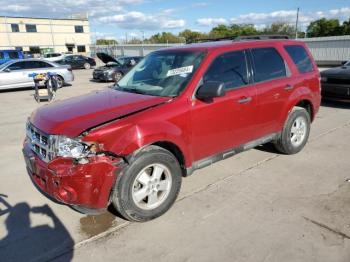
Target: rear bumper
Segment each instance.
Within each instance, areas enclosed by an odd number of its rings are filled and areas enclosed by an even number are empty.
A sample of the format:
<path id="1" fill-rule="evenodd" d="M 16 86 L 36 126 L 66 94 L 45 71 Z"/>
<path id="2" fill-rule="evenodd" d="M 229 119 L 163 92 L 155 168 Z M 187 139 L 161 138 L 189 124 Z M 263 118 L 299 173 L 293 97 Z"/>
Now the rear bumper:
<path id="1" fill-rule="evenodd" d="M 63 76 L 64 78 L 65 83 L 69 83 L 74 81 L 74 76 L 73 72 L 70 71 L 70 72 L 66 74 Z"/>
<path id="2" fill-rule="evenodd" d="M 326 83 L 322 83 L 322 90 L 321 88 L 322 97 L 336 98 L 343 99 L 350 99 L 350 85 L 343 85 Z"/>
<path id="3" fill-rule="evenodd" d="M 89 158 L 89 163 L 85 164 L 77 164 L 74 159 L 58 158 L 48 163 L 44 162 L 33 153 L 29 147 L 28 141 L 24 141 L 23 153 L 28 173 L 35 186 L 45 195 L 55 201 L 69 205 L 84 207 L 90 209 L 104 209 L 109 205 L 110 194 L 115 182 L 122 160 L 118 158 L 112 160 L 108 157 L 104 156 L 98 156 Z"/>

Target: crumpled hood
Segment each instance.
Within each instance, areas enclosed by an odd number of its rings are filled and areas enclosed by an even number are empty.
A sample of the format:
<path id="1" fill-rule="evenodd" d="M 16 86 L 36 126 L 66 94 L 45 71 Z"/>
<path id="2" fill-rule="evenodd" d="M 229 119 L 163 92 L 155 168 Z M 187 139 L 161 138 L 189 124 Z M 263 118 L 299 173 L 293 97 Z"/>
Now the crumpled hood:
<path id="1" fill-rule="evenodd" d="M 163 97 L 149 96 L 138 94 L 123 92 L 110 89 L 93 92 L 89 94 L 60 101 L 58 101 L 42 107 L 33 112 L 30 119 L 31 123 L 38 128 L 48 134 L 65 135 L 71 137 L 76 137 L 88 129 L 139 111 L 155 106 L 159 105 L 169 100 L 169 97 Z"/>

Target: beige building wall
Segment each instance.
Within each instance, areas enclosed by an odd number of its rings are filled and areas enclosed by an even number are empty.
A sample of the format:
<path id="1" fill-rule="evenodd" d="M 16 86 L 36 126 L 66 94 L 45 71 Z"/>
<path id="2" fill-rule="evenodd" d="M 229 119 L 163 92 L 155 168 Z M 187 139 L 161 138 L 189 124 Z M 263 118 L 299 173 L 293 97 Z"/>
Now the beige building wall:
<path id="1" fill-rule="evenodd" d="M 0 16 L 0 49 L 9 49 L 22 48 L 23 51 L 28 51 L 33 50 L 33 48 L 39 47 L 40 49 L 51 48 L 56 52 L 67 52 L 71 50 L 73 53 L 90 53 L 90 32 L 88 20 L 74 19 L 59 19 L 37 18 L 15 17 L 6 17 Z M 27 32 L 26 25 L 36 25 L 36 32 Z M 78 34 L 75 30 L 75 26 L 83 26 L 83 32 Z M 11 24 L 15 24 L 18 25 L 19 32 L 13 32 Z M 68 49 L 69 47 L 73 49 Z M 83 51 L 85 47 L 85 52 Z"/>

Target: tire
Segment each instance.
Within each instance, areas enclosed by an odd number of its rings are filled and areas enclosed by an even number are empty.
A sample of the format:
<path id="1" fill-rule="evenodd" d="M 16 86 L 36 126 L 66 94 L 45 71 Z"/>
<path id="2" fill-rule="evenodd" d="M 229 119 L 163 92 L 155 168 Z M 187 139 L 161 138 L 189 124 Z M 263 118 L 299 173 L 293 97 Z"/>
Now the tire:
<path id="1" fill-rule="evenodd" d="M 149 146 L 136 154 L 131 160 L 131 164 L 125 168 L 115 184 L 112 196 L 112 203 L 119 213 L 125 218 L 130 221 L 143 222 L 151 220 L 160 216 L 166 212 L 174 203 L 177 197 L 181 187 L 182 173 L 179 163 L 175 157 L 169 151 L 157 146 Z M 158 183 L 156 180 L 158 177 Z"/>
<path id="2" fill-rule="evenodd" d="M 278 139 L 275 143 L 275 148 L 280 152 L 284 154 L 290 155 L 295 154 L 301 151 L 304 147 L 308 140 L 310 129 L 311 121 L 309 113 L 303 108 L 299 107 L 294 107 L 289 115 L 282 132 Z"/>
<path id="3" fill-rule="evenodd" d="M 120 80 L 123 76 L 124 75 L 120 72 L 118 71 L 114 73 L 113 76 L 113 81 L 117 83 L 117 82 L 121 81 Z"/>
<path id="4" fill-rule="evenodd" d="M 64 81 L 63 77 L 58 75 L 57 78 L 57 89 L 59 89 L 63 87 L 64 85 Z"/>
<path id="5" fill-rule="evenodd" d="M 84 69 L 90 69 L 91 67 L 92 66 L 88 63 L 84 63 Z"/>

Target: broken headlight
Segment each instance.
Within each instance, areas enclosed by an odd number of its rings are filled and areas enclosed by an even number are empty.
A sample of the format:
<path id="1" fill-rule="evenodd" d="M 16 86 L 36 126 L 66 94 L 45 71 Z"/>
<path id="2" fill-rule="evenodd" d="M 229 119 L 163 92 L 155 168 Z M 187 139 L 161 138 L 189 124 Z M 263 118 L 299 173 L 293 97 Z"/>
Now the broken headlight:
<path id="1" fill-rule="evenodd" d="M 93 150 L 92 150 L 95 144 L 93 143 L 87 143 L 74 139 L 64 136 L 58 136 L 54 135 L 56 136 L 50 136 L 50 139 L 56 156 L 64 157 L 68 157 L 77 159 L 84 158 L 92 154 L 94 154 Z"/>

